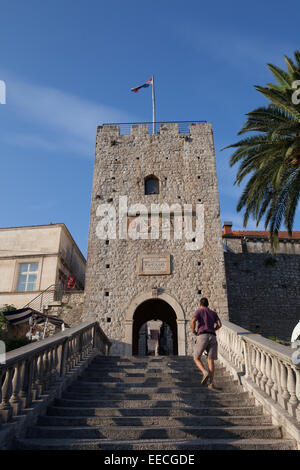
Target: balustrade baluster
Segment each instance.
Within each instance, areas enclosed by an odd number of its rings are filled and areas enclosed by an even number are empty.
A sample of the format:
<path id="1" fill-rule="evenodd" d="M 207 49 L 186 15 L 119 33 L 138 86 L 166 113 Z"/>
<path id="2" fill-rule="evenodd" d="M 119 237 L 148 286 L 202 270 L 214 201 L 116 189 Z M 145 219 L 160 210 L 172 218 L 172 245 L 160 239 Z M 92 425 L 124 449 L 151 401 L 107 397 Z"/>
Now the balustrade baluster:
<path id="1" fill-rule="evenodd" d="M 298 400 L 296 396 L 296 376 L 292 367 L 290 366 L 289 365 L 288 370 L 287 387 L 290 395 L 289 402 L 288 400 L 287 407 L 288 412 L 291 416 L 295 416 L 295 412 L 298 404 Z"/>
<path id="2" fill-rule="evenodd" d="M 282 407 L 282 408 L 287 409 L 287 403 L 289 399 L 289 393 L 287 387 L 287 371 L 285 363 L 284 364 L 281 360 L 280 363 L 280 377 L 281 393 L 279 397 L 278 402 Z"/>
<path id="3" fill-rule="evenodd" d="M 265 386 L 268 380 L 267 373 L 267 365 L 268 355 L 263 352 L 265 351 L 260 351 L 260 370 L 261 374 L 260 383 L 260 387 L 264 392 L 265 390 Z"/>
<path id="4" fill-rule="evenodd" d="M 256 357 L 257 353 L 256 349 L 252 344 L 251 346 L 251 358 L 252 374 L 251 376 L 254 383 L 256 383 L 256 376 L 258 372 L 258 370 L 256 367 Z"/>
<path id="5" fill-rule="evenodd" d="M 250 375 L 250 371 L 251 365 L 249 361 L 250 354 L 249 353 L 249 346 L 245 341 L 241 341 L 242 346 L 243 350 L 244 364 L 244 368 L 245 376 L 247 379 Z"/>
<path id="6" fill-rule="evenodd" d="M 14 372 L 12 380 L 12 394 L 10 400 L 13 410 L 13 416 L 17 416 L 19 414 L 21 407 L 22 402 L 21 401 L 19 394 L 20 394 L 21 386 L 21 371 L 22 363 L 25 361 L 20 361 L 15 364 L 14 368 Z"/>
<path id="7" fill-rule="evenodd" d="M 263 375 L 260 366 L 261 368 L 261 352 L 257 347 L 256 349 L 257 354 L 256 357 L 256 370 L 257 368 L 256 382 L 257 386 L 261 387 L 261 379 Z"/>
<path id="8" fill-rule="evenodd" d="M 52 384 L 54 384 L 56 382 L 57 378 L 57 350 L 58 346 L 57 345 L 52 348 L 52 373 L 51 371 L 52 377 Z"/>
<path id="9" fill-rule="evenodd" d="M 271 397 L 275 403 L 277 402 L 279 389 L 279 380 L 278 378 L 279 376 L 277 372 L 278 368 L 278 361 L 276 357 L 274 356 L 272 356 L 271 361 L 271 378 L 273 383 L 273 387 L 271 389 Z"/>
<path id="10" fill-rule="evenodd" d="M 21 403 L 21 410 L 22 410 L 27 407 L 28 389 L 28 358 L 26 361 L 26 359 L 22 361 L 21 370 L 20 374 L 21 374 L 20 378 L 21 386 L 19 396 Z"/>
<path id="11" fill-rule="evenodd" d="M 59 352 L 60 360 L 60 366 L 59 373 L 60 377 L 62 377 L 67 373 L 68 361 L 68 340 L 67 340 L 65 341 L 64 341 L 61 347 L 60 354 Z"/>
<path id="12" fill-rule="evenodd" d="M 69 338 L 68 343 L 69 347 L 68 348 L 68 373 L 72 368 L 72 361 L 73 349 L 73 345 L 72 338 Z"/>
<path id="13" fill-rule="evenodd" d="M 35 354 L 31 359 L 30 367 L 31 369 L 32 376 L 31 395 L 31 400 L 29 401 L 33 401 L 37 399 L 38 395 L 38 387 L 37 383 L 38 371 L 38 356 Z"/>
<path id="14" fill-rule="evenodd" d="M 80 343 L 79 338 L 81 337 L 77 334 L 75 338 L 75 346 L 76 344 L 75 351 L 76 351 L 75 356 L 75 366 L 77 366 L 79 364 L 80 360 Z"/>
<path id="15" fill-rule="evenodd" d="M 267 380 L 265 386 L 265 392 L 270 396 L 271 396 L 271 392 L 273 385 L 271 374 L 272 362 L 271 364 L 272 359 L 270 355 L 267 352 L 266 357 L 266 378 Z"/>
<path id="16" fill-rule="evenodd" d="M 66 353 L 67 354 L 66 359 L 66 373 L 67 373 L 71 370 L 72 352 L 72 343 L 71 338 L 68 338 L 67 342 L 67 346 Z"/>
<path id="17" fill-rule="evenodd" d="M 54 370 L 53 372 L 54 364 L 54 348 L 50 346 L 48 354 L 49 364 L 48 381 L 49 387 L 51 387 L 54 382 Z"/>
<path id="18" fill-rule="evenodd" d="M 87 356 L 88 352 L 87 350 L 88 346 L 88 336 L 86 332 L 84 332 L 83 335 L 83 358 L 85 358 Z"/>
<path id="19" fill-rule="evenodd" d="M 49 355 L 49 350 L 46 349 L 44 352 L 43 357 L 43 375 L 42 379 L 43 383 L 43 391 L 45 391 L 48 389 L 49 385 L 49 358 L 48 353 Z"/>
<path id="20" fill-rule="evenodd" d="M 15 368 L 12 366 L 5 369 L 5 376 L 4 381 L 2 387 L 2 400 L 0 406 L 0 414 L 2 418 L 2 423 L 7 423 L 11 418 L 13 414 L 13 409 L 10 403 L 10 400 L 12 392 L 12 380 L 14 369 Z"/>
<path id="21" fill-rule="evenodd" d="M 53 374 L 53 349 L 51 346 L 48 350 L 48 356 L 47 354 L 48 360 L 48 372 L 47 376 L 48 382 L 48 387 L 49 389 L 52 385 L 53 377 L 52 372 Z"/>
<path id="22" fill-rule="evenodd" d="M 43 352 L 40 352 L 37 357 L 36 362 L 37 360 L 36 367 L 36 379 L 35 381 L 37 394 L 36 392 L 36 398 L 39 398 L 43 393 L 43 375 L 44 373 Z"/>
<path id="23" fill-rule="evenodd" d="M 71 359 L 71 369 L 73 369 L 75 365 L 75 345 L 74 336 L 71 340 L 71 346 L 72 344 L 71 352 L 72 350 Z"/>
<path id="24" fill-rule="evenodd" d="M 56 345 L 54 349 L 54 364 L 53 371 L 54 381 L 56 382 L 58 378 L 59 374 L 59 354 L 58 356 L 59 345 Z"/>

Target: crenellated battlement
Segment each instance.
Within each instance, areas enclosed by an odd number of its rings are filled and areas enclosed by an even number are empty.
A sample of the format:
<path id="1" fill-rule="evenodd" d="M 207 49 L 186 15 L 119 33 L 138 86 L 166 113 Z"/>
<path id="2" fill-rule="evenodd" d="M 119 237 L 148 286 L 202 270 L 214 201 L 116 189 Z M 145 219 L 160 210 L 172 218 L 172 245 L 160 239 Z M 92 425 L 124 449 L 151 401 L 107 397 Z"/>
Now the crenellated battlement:
<path id="1" fill-rule="evenodd" d="M 175 121 L 173 122 L 155 122 L 153 127 L 153 122 L 129 123 L 106 123 L 98 127 L 98 133 L 105 134 L 110 136 L 131 135 L 138 136 L 150 134 L 151 135 L 158 135 L 167 133 L 170 134 L 175 135 L 179 134 L 188 135 L 203 133 L 207 130 L 211 130 L 211 124 L 204 121 Z"/>

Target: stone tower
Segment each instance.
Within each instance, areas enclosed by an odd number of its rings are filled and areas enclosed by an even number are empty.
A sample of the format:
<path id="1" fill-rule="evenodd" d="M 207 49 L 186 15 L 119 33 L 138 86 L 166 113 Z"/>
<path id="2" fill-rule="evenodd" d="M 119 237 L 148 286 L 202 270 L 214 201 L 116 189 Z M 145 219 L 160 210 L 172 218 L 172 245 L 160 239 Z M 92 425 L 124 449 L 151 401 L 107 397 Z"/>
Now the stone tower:
<path id="1" fill-rule="evenodd" d="M 136 124 L 131 126 L 127 134 L 120 133 L 120 125 L 99 125 L 97 132 L 86 277 L 86 300 L 84 320 L 97 320 L 109 338 L 113 340 L 111 355 L 130 355 L 139 353 L 139 333 L 146 321 L 160 320 L 171 327 L 174 354 L 192 355 L 194 340 L 190 326 L 193 312 L 198 308 L 200 297 L 207 297 L 210 302 L 210 307 L 218 312 L 221 318 L 228 319 L 228 311 L 217 180 L 212 127 L 210 123 L 191 122 L 182 129 L 183 123 L 159 123 L 155 134 L 149 133 L 148 124 Z"/>

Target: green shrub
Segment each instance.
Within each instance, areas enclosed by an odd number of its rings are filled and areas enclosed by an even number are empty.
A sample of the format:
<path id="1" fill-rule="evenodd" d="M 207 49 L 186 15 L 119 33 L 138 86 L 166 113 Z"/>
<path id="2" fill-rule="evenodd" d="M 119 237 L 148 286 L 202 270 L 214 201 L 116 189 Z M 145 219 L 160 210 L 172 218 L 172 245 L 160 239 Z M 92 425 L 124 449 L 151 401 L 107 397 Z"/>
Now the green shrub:
<path id="1" fill-rule="evenodd" d="M 270 336 L 269 338 L 268 336 L 268 339 L 277 343 L 282 344 L 286 346 L 289 346 L 290 344 L 290 342 L 283 340 L 274 336 Z"/>
<path id="2" fill-rule="evenodd" d="M 2 336 L 2 332 L 4 328 L 8 323 L 8 322 L 5 317 L 4 314 L 6 312 L 17 310 L 15 309 L 17 308 L 12 305 L 8 305 L 6 304 L 0 311 L 0 337 Z"/>
<path id="3" fill-rule="evenodd" d="M 26 337 L 22 337 L 18 338 L 5 339 L 6 348 L 6 352 L 11 351 L 31 343 L 31 341 Z"/>

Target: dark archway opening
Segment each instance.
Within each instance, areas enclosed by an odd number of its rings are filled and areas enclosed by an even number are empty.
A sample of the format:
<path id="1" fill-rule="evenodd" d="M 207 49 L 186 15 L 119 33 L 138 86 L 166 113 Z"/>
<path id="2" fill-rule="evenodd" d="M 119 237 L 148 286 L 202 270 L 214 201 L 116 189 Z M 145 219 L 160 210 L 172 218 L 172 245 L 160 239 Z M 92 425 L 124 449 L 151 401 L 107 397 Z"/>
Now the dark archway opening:
<path id="1" fill-rule="evenodd" d="M 135 311 L 133 318 L 133 332 L 132 355 L 138 355 L 142 353 L 139 350 L 139 334 L 142 326 L 147 322 L 152 320 L 156 321 L 158 320 L 169 326 L 172 336 L 172 349 L 168 354 L 178 355 L 178 339 L 176 314 L 172 307 L 166 302 L 160 299 L 149 299 L 138 306 Z"/>

